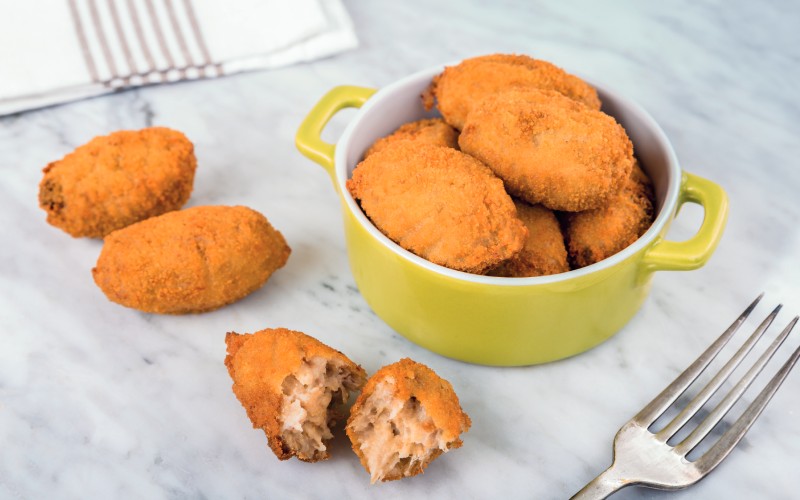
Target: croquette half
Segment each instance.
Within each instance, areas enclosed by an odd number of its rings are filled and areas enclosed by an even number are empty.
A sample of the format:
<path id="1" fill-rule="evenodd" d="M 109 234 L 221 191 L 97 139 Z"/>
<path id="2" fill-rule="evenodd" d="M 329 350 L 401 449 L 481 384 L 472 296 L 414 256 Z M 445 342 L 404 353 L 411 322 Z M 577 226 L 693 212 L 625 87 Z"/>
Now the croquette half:
<path id="1" fill-rule="evenodd" d="M 460 434 L 467 431 L 471 424 L 469 417 L 462 409 L 457 396 L 450 383 L 440 377 L 426 366 L 406 358 L 378 370 L 368 381 L 352 408 L 346 429 L 354 450 L 371 477 L 371 482 L 395 480 L 421 474 L 428 464 L 442 454 L 462 445 Z"/>
<path id="2" fill-rule="evenodd" d="M 329 458 L 327 443 L 332 437 L 331 427 L 344 416 L 344 406 L 351 394 L 361 389 L 366 379 L 365 371 L 340 352 L 303 333 L 282 328 L 262 330 L 252 334 L 239 334 L 232 331 L 226 335 L 227 354 L 225 364 L 233 381 L 233 391 L 245 409 L 254 427 L 264 430 L 270 447 L 279 459 L 284 460 L 294 457 L 307 462 L 315 462 Z"/>

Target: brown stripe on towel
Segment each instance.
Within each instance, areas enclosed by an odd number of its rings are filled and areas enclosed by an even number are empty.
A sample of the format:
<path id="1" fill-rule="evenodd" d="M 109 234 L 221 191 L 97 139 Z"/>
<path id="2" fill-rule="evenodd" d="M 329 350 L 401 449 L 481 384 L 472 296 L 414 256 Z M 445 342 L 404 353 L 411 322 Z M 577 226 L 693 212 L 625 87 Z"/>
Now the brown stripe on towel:
<path id="1" fill-rule="evenodd" d="M 89 0 L 88 3 L 91 16 L 98 39 L 105 59 L 112 77 L 105 81 L 106 85 L 113 87 L 113 83 L 116 78 L 119 78 L 119 74 L 117 70 L 113 56 L 109 48 L 107 40 L 104 33 L 101 19 L 100 19 L 95 0 Z"/>
<path id="2" fill-rule="evenodd" d="M 198 22 L 194 12 L 192 4 L 190 0 L 183 0 L 184 6 L 194 34 L 198 46 L 199 46 L 204 59 L 204 67 L 211 65 L 213 65 L 218 76 L 222 76 L 223 72 L 221 64 L 217 63 L 213 63 L 206 45 Z"/>
<path id="3" fill-rule="evenodd" d="M 99 80 L 97 69 L 89 48 L 84 29 L 79 13 L 75 4 L 75 0 L 68 0 L 69 7 L 76 33 L 80 43 L 84 59 L 91 78 L 93 82 L 97 83 Z"/>
<path id="4" fill-rule="evenodd" d="M 185 69 L 180 68 L 176 68 L 174 60 L 170 52 L 160 25 L 152 0 L 146 0 L 146 3 L 153 27 L 161 50 L 168 63 L 169 67 L 162 71 L 167 72 L 172 69 L 179 69 L 180 79 L 185 79 Z"/>
<path id="5" fill-rule="evenodd" d="M 173 29 L 180 48 L 186 62 L 185 66 L 190 67 L 195 67 L 196 65 L 188 48 L 184 35 L 178 22 L 173 4 L 171 0 L 165 0 L 166 9 L 168 13 L 171 25 Z M 205 76 L 204 68 L 199 68 L 201 78 Z"/>
<path id="6" fill-rule="evenodd" d="M 136 66 L 121 24 L 115 0 L 108 0 L 108 5 L 116 33 L 118 38 L 128 66 L 128 76 L 124 77 L 124 81 L 126 85 L 130 84 L 130 77 L 138 73 L 138 70 Z"/>
<path id="7" fill-rule="evenodd" d="M 148 65 L 147 72 L 147 76 L 153 73 L 159 74 L 162 82 L 166 81 L 166 77 L 164 73 L 157 70 L 155 62 L 151 53 L 145 36 L 142 27 L 137 10 L 132 0 L 127 0 L 128 8 L 131 16 L 131 20 L 135 30 L 140 47 Z"/>

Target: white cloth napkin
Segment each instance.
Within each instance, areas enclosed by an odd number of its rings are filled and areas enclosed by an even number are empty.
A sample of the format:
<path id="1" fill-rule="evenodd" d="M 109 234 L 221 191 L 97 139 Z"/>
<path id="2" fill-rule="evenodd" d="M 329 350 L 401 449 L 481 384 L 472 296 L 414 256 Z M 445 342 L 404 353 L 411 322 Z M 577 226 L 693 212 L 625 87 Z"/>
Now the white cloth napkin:
<path id="1" fill-rule="evenodd" d="M 323 57 L 356 47 L 358 43 L 349 17 L 340 0 L 19 0 L 0 3 L 0 115 L 12 113 L 143 85 L 215 77 L 253 69 L 272 68 Z"/>

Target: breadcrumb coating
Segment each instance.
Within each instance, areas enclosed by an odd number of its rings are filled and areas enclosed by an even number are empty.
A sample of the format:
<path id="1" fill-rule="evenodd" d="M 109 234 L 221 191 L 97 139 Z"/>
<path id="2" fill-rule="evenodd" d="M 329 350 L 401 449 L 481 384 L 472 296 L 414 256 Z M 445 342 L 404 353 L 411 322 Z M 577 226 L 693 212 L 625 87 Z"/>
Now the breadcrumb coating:
<path id="1" fill-rule="evenodd" d="M 471 425 L 471 419 L 462 409 L 458 398 L 450 383 L 440 377 L 428 367 L 410 359 L 404 358 L 377 371 L 367 382 L 352 408 L 346 429 L 354 450 L 374 482 L 400 479 L 420 474 L 429 463 L 443 453 L 462 446 L 461 433 L 467 432 Z"/>
<path id="2" fill-rule="evenodd" d="M 541 204 L 553 210 L 570 211 L 584 211 L 602 206 L 617 192 L 631 171 L 633 159 L 633 146 L 624 129 L 609 115 L 589 108 L 554 91 L 528 90 L 510 90 L 487 97 L 472 109 L 459 139 L 461 150 L 480 160 L 502 178 L 509 193 L 532 204 Z"/>
<path id="3" fill-rule="evenodd" d="M 484 165 L 474 158 L 453 149 L 405 142 L 400 142 L 370 156 L 359 164 L 347 182 L 347 188 L 379 230 L 404 248 L 434 263 L 465 272 L 480 273 L 515 255 L 523 246 L 528 231 L 517 217 L 515 205 L 503 187 L 503 183 Z"/>
<path id="4" fill-rule="evenodd" d="M 364 159 L 375 153 L 397 142 L 404 141 L 421 144 L 427 144 L 452 148 L 457 149 L 458 145 L 457 141 L 458 133 L 440 118 L 435 118 L 431 119 L 425 119 L 404 124 L 391 134 L 385 137 L 378 139 L 367 151 L 364 156 Z"/>
<path id="5" fill-rule="evenodd" d="M 113 231 L 148 218 L 181 208 L 189 198 L 192 190 L 196 166 L 193 144 L 180 132 L 163 127 L 152 127 L 136 131 L 118 131 L 106 136 L 96 137 L 60 160 L 49 164 L 43 171 L 44 175 L 39 187 L 39 204 L 47 213 L 47 222 L 75 237 L 101 238 Z"/>
<path id="6" fill-rule="evenodd" d="M 276 231 L 263 215 L 247 207 L 203 206 L 163 214 L 116 231 L 108 235 L 92 274 L 96 283 L 111 301 L 146 312 L 176 314 L 210 311 L 240 299 L 263 286 L 276 270 L 285 265 L 290 253 L 290 249 L 280 232 Z"/>
<path id="7" fill-rule="evenodd" d="M 627 247 L 643 235 L 652 224 L 654 218 L 653 191 L 651 181 L 635 162 L 633 170 L 620 191 L 603 207 L 587 211 L 563 215 L 566 239 L 571 263 L 576 269 L 598 262 L 615 254 Z"/>
<path id="8" fill-rule="evenodd" d="M 330 458 L 325 443 L 331 438 L 330 429 L 336 421 L 344 416 L 344 406 L 350 394 L 361 389 L 366 380 L 366 371 L 342 353 L 301 332 L 280 328 L 268 328 L 249 335 L 230 332 L 226 336 L 227 353 L 225 364 L 233 381 L 233 392 L 244 407 L 254 427 L 264 431 L 271 449 L 279 459 L 285 460 L 294 456 L 303 461 L 313 462 Z M 296 423 L 301 430 L 300 434 L 325 434 L 321 436 L 311 436 L 318 446 L 310 451 L 297 447 L 298 437 L 292 426 Z M 298 411 L 300 420 L 296 422 L 286 422 L 286 416 Z M 322 370 L 308 374 L 309 364 L 317 364 Z M 316 408 L 310 400 L 315 395 L 324 404 Z M 286 408 L 291 404 L 298 408 Z"/>
<path id="9" fill-rule="evenodd" d="M 455 66 L 445 68 L 444 72 L 436 77 L 429 88 L 423 96 L 423 103 L 427 109 L 431 109 L 435 102 L 445 121 L 457 129 L 462 130 L 471 108 L 484 98 L 497 92 L 516 88 L 535 88 L 556 91 L 595 110 L 600 110 L 601 103 L 595 89 L 579 78 L 546 61 L 534 59 L 526 55 L 494 54 L 467 59 Z"/>
<path id="10" fill-rule="evenodd" d="M 569 271 L 570 267 L 568 262 L 564 239 L 559 222 L 553 211 L 539 205 L 533 206 L 519 200 L 515 200 L 518 216 L 528 229 L 528 236 L 520 253 L 491 270 L 488 274 L 492 276 L 509 277 L 532 277 L 556 274 Z"/>

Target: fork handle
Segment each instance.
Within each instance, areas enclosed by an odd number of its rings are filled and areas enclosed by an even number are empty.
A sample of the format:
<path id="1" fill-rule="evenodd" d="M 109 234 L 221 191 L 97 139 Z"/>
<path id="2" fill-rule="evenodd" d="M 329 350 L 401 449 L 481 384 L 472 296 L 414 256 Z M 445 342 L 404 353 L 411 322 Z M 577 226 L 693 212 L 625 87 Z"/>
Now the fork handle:
<path id="1" fill-rule="evenodd" d="M 604 499 L 619 490 L 633 483 L 623 479 L 618 473 L 613 464 L 609 468 L 595 478 L 574 495 L 570 500 L 597 500 Z"/>

